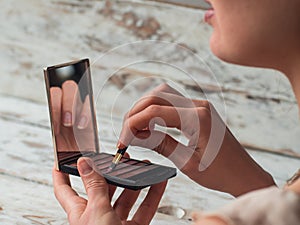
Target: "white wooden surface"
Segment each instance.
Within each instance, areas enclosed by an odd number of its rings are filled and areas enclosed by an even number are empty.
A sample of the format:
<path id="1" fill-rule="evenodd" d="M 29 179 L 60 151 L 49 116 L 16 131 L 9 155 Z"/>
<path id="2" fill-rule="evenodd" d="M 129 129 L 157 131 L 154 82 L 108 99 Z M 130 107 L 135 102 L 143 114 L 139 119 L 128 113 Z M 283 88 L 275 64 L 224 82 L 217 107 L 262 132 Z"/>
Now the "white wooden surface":
<path id="1" fill-rule="evenodd" d="M 97 116 L 102 149 L 113 152 L 123 113 L 144 93 L 146 89 L 166 80 L 171 80 L 193 97 L 201 97 L 189 77 L 170 66 L 156 63 L 142 63 L 132 65 L 118 71 L 104 86 L 101 82 L 127 62 L 134 62 L 142 57 L 149 59 L 162 59 L 172 65 L 179 65 L 191 74 L 199 74 L 197 80 L 206 91 L 207 95 L 217 105 L 222 103 L 222 94 L 210 74 L 215 76 L 222 88 L 227 110 L 226 116 L 229 126 L 243 144 L 251 148 L 250 154 L 265 168 L 273 174 L 279 185 L 283 185 L 285 180 L 293 174 L 299 166 L 300 143 L 298 138 L 300 134 L 300 129 L 295 99 L 286 80 L 276 72 L 259 69 L 245 68 L 224 64 L 212 56 L 208 47 L 210 28 L 202 23 L 203 11 L 156 4 L 152 5 L 111 0 L 110 4 L 101 1 L 62 1 L 14 0 L 0 2 L 0 27 L 1 31 L 0 44 L 0 180 L 0 224 L 67 224 L 65 214 L 55 200 L 52 191 L 51 170 L 53 163 L 53 153 L 42 71 L 45 66 L 85 57 L 89 57 L 94 63 L 92 67 L 94 85 L 97 95 Z M 178 207 L 186 211 L 215 209 L 231 200 L 231 196 L 204 189 L 180 174 L 170 181 L 160 206 Z M 105 52 L 125 43 L 150 39 L 179 43 L 203 58 L 213 73 L 208 73 L 207 67 L 197 61 L 191 52 L 166 44 L 157 43 L 153 45 L 136 45 L 132 48 L 121 47 L 100 57 Z M 188 215 L 182 219 L 158 213 L 152 224 L 189 224 Z M 132 156 L 138 158 L 147 158 L 153 161 L 161 162 L 163 158 L 149 151 L 130 151 Z M 84 196 L 82 184 L 78 178 L 72 178 L 75 188 Z M 291 155 L 287 156 L 270 153 L 269 151 Z M 252 150 L 265 150 L 265 152 Z"/>

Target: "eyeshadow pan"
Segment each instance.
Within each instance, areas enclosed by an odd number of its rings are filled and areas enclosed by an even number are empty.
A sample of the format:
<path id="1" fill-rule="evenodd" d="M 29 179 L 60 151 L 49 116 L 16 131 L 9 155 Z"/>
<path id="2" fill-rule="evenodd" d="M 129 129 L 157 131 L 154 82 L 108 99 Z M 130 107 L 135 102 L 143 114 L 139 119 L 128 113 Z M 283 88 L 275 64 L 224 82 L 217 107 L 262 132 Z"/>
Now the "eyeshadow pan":
<path id="1" fill-rule="evenodd" d="M 111 164 L 112 160 L 113 160 L 113 156 L 112 155 L 108 155 L 110 156 L 108 157 L 101 158 L 97 161 L 96 162 L 97 169 L 101 171 L 101 173 L 106 173 L 106 171 Z M 137 163 L 137 162 L 133 160 L 132 162 L 128 159 L 127 158 L 123 158 L 122 160 L 121 158 L 120 164 L 116 167 L 121 167 L 122 164 L 124 164 L 124 162 L 131 164 L 132 164 L 132 165 Z"/>
<path id="2" fill-rule="evenodd" d="M 99 163 L 102 163 L 110 160 L 111 162 L 113 158 L 111 155 L 99 154 L 97 155 L 96 155 L 93 157 L 92 158 L 95 163 L 99 161 L 101 162 Z"/>
<path id="3" fill-rule="evenodd" d="M 148 166 L 143 166 L 136 168 L 136 169 L 129 172 L 125 173 L 119 176 L 122 178 L 129 178 L 145 172 L 150 171 L 153 169 L 157 168 L 159 166 L 155 165 L 146 165 Z"/>
<path id="4" fill-rule="evenodd" d="M 127 163 L 124 163 L 118 164 L 116 168 L 112 171 L 107 173 L 108 174 L 111 176 L 117 176 L 124 173 L 124 172 L 132 170 L 134 167 L 135 166 L 130 166 L 130 164 L 128 164 L 133 162 L 131 161 Z"/>
<path id="5" fill-rule="evenodd" d="M 114 175 L 113 176 L 123 177 L 122 176 L 122 175 L 127 173 L 133 171 L 140 169 L 141 167 L 145 167 L 145 164 L 143 162 L 129 161 L 127 163 L 123 163 L 127 165 L 122 168 L 117 170 L 118 171 L 113 171 Z M 113 174 L 108 174 L 111 175 Z"/>
<path id="6" fill-rule="evenodd" d="M 97 164 L 96 165 L 96 166 L 98 170 L 102 170 L 108 168 L 111 164 L 111 160 L 109 160 L 103 163 Z"/>

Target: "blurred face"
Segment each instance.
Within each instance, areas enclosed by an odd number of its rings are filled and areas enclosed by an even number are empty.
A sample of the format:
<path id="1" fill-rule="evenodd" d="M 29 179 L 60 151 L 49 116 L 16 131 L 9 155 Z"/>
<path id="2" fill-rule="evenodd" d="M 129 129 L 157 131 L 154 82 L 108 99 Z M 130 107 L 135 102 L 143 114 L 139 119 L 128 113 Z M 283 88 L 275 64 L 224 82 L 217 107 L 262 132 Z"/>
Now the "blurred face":
<path id="1" fill-rule="evenodd" d="M 267 67 L 278 69 L 279 65 L 283 63 L 293 54 L 300 53 L 300 0 L 208 0 L 212 5 L 213 9 L 208 11 L 205 18 L 206 22 L 212 26 L 214 30 L 210 41 L 211 49 L 216 56 L 228 62 L 252 66 Z M 295 56 L 299 59 L 299 55 Z"/>

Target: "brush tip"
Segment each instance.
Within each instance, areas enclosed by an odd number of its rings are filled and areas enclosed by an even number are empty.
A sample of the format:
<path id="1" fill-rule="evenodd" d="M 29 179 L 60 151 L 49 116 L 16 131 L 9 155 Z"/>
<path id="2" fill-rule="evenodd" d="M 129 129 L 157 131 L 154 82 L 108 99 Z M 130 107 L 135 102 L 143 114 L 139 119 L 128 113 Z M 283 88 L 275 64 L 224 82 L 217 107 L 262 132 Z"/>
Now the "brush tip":
<path id="1" fill-rule="evenodd" d="M 109 166 L 108 171 L 111 171 L 115 169 L 117 165 L 118 164 L 112 163 L 111 162 L 110 168 Z"/>

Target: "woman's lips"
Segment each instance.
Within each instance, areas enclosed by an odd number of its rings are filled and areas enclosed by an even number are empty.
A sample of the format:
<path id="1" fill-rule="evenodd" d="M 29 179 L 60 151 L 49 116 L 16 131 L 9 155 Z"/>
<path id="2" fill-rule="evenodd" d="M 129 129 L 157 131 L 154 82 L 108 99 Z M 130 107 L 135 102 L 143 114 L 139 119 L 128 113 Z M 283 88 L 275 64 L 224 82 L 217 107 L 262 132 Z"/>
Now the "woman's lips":
<path id="1" fill-rule="evenodd" d="M 215 14 L 215 13 L 214 9 L 210 9 L 206 11 L 204 18 L 205 22 L 211 24 L 211 19 Z"/>
<path id="2" fill-rule="evenodd" d="M 211 23 L 211 19 L 215 14 L 215 12 L 211 3 L 210 0 L 204 0 L 212 7 L 206 11 L 204 18 L 205 22 L 211 25 L 212 25 Z"/>

